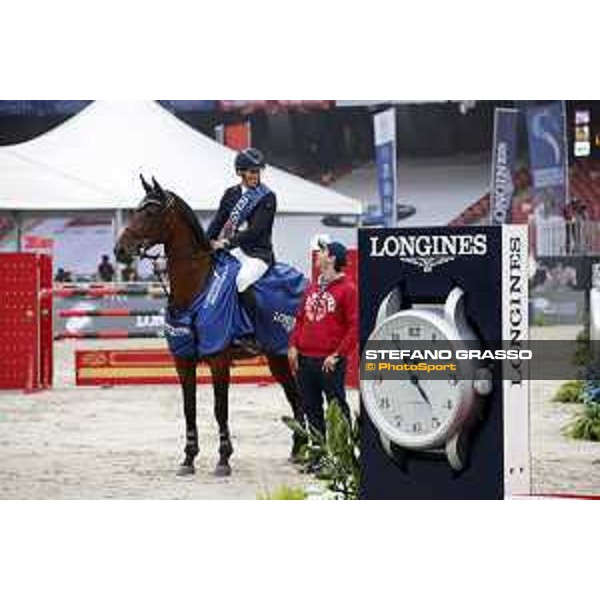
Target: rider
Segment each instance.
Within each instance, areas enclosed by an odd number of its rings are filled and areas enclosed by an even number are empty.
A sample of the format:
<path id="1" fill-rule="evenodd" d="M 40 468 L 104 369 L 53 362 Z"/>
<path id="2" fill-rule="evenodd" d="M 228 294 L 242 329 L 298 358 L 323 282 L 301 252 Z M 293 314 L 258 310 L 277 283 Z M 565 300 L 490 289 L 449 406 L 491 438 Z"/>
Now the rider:
<path id="1" fill-rule="evenodd" d="M 275 194 L 261 182 L 261 172 L 265 166 L 263 154 L 255 148 L 248 148 L 236 154 L 235 169 L 241 180 L 240 184 L 227 189 L 222 197 L 218 211 L 208 228 L 207 233 L 213 249 L 228 249 L 233 256 L 237 258 L 241 266 L 235 281 L 243 303 L 253 322 L 256 315 L 256 300 L 251 286 L 266 272 L 275 259 L 272 244 L 272 229 L 277 206 Z"/>

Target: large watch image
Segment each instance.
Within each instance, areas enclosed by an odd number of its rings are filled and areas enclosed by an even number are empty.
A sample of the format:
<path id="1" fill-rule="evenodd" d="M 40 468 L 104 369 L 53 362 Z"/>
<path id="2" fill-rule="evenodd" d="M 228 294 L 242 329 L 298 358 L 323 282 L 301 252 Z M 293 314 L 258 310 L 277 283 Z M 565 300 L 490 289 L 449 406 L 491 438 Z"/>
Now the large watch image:
<path id="1" fill-rule="evenodd" d="M 469 438 L 474 426 L 482 415 L 483 403 L 492 390 L 491 371 L 476 360 L 455 361 L 457 370 L 437 379 L 427 379 L 427 375 L 408 371 L 399 379 L 361 379 L 361 389 L 363 404 L 373 424 L 379 433 L 384 450 L 401 466 L 405 466 L 411 454 L 417 453 L 426 457 L 435 454 L 444 455 L 453 470 L 460 473 L 468 463 Z M 367 341 L 382 341 L 441 342 L 455 350 L 476 348 L 481 342 L 465 317 L 465 294 L 460 287 L 454 286 L 443 303 L 429 304 L 408 303 L 399 288 L 392 290 L 380 305 L 375 326 Z"/>

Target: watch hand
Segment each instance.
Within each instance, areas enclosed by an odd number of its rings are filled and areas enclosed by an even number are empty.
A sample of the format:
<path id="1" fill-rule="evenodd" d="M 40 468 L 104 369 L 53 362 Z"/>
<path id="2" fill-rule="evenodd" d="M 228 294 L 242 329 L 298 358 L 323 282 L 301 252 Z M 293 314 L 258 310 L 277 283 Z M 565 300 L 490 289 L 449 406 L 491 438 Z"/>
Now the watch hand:
<path id="1" fill-rule="evenodd" d="M 415 375 L 411 375 L 409 379 L 412 384 L 417 388 L 421 396 L 430 407 L 431 403 L 429 400 L 427 395 L 421 386 L 419 382 L 419 378 Z M 404 364 L 418 364 L 413 360 L 408 359 L 404 361 Z M 394 345 L 400 350 L 402 350 L 401 345 L 395 340 Z"/>
<path id="2" fill-rule="evenodd" d="M 418 390 L 423 399 L 427 402 L 427 404 L 431 406 L 431 402 L 429 401 L 428 397 L 423 389 L 420 384 L 418 378 L 415 374 L 410 377 L 410 381 Z"/>

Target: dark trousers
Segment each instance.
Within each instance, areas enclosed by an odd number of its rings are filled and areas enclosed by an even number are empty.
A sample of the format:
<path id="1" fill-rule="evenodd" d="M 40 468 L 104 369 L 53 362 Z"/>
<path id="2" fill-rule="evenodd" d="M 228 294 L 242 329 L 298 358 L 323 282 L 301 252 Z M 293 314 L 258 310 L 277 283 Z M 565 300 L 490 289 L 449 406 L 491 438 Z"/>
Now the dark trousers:
<path id="1" fill-rule="evenodd" d="M 345 385 L 346 359 L 341 357 L 337 362 L 333 371 L 329 372 L 323 371 L 324 357 L 309 357 L 299 354 L 299 360 L 297 376 L 298 385 L 303 409 L 309 424 L 314 428 L 325 434 L 326 429 L 325 425 L 323 405 L 325 396 L 327 402 L 337 401 L 343 413 L 350 421 L 350 409 L 346 399 Z"/>

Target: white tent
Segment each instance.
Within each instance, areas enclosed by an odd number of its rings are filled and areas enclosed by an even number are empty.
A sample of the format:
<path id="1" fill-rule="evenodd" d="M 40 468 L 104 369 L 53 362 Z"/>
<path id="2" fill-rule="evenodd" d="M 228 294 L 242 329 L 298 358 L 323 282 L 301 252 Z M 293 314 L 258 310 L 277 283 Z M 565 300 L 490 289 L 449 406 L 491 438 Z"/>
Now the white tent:
<path id="1" fill-rule="evenodd" d="M 14 152 L 5 152 L 0 147 L 0 209 L 50 209 L 66 206 L 75 206 L 85 198 L 88 204 L 101 205 L 107 194 L 106 190 L 98 189 L 93 185 L 55 170 L 45 165 L 40 165 L 36 161 Z"/>
<path id="2" fill-rule="evenodd" d="M 233 164 L 235 153 L 185 124 L 154 101 L 97 101 L 58 127 L 28 142 L 0 148 L 0 209 L 27 210 L 109 210 L 135 207 L 143 195 L 137 174 L 156 177 L 163 186 L 177 193 L 197 211 L 212 211 L 216 209 L 224 188 L 236 182 Z M 264 182 L 278 194 L 278 212 L 293 214 L 360 214 L 362 205 L 358 201 L 275 168 L 269 166 L 264 173 Z"/>

